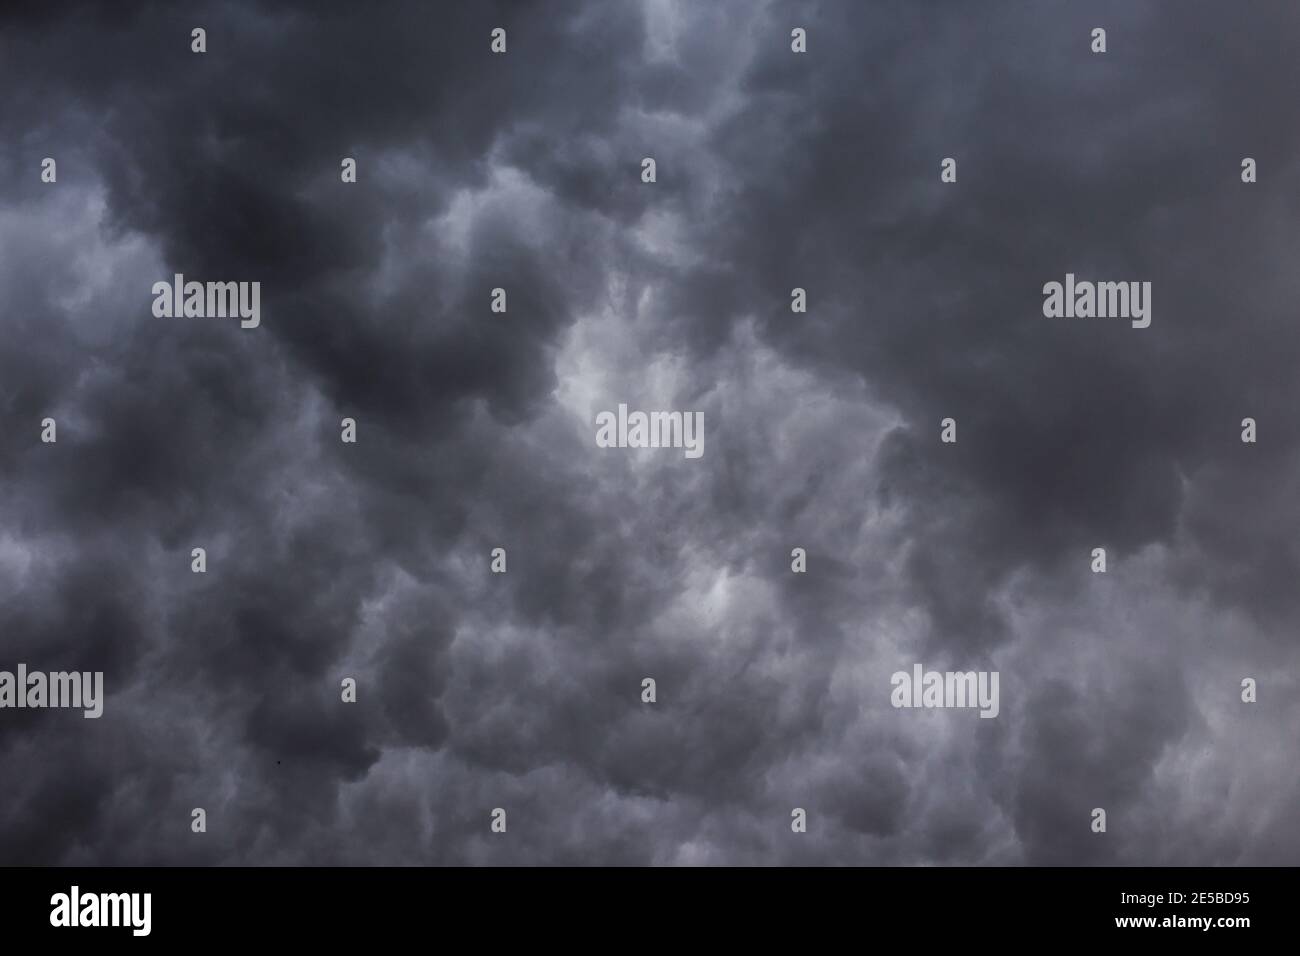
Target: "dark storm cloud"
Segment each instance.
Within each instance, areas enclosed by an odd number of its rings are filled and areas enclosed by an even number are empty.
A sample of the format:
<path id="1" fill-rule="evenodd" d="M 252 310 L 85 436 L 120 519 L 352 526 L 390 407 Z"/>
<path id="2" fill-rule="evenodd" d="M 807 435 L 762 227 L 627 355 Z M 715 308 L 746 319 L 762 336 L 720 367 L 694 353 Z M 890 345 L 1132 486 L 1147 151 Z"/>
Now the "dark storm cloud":
<path id="1" fill-rule="evenodd" d="M 1272 155 L 1271 166 L 1283 169 L 1298 145 L 1293 127 L 1258 112 L 1266 89 L 1293 87 L 1299 78 L 1293 57 L 1263 55 L 1241 64 L 1211 38 L 1219 21 L 1215 5 L 1076 7 L 1047 4 L 1031 12 L 953 4 L 924 17 L 916 4 L 837 6 L 836 28 L 818 37 L 813 70 L 791 58 L 763 57 L 748 80 L 754 97 L 716 137 L 742 183 L 706 231 L 711 246 L 755 280 L 756 295 L 741 305 L 763 315 L 774 337 L 817 362 L 846 363 L 903 408 L 916 427 L 898 434 L 889 455 L 907 483 L 933 487 L 916 468 L 938 469 L 979 508 L 968 539 L 979 542 L 983 565 L 1046 562 L 1087 534 L 1125 553 L 1171 534 L 1181 501 L 1180 476 L 1211 460 L 1240 460 L 1239 419 L 1259 408 L 1277 428 L 1269 455 L 1290 458 L 1297 434 L 1281 393 L 1255 394 L 1239 370 L 1263 359 L 1286 382 L 1297 339 L 1275 325 L 1279 304 L 1293 301 L 1294 280 L 1275 269 L 1272 249 L 1295 242 L 1268 211 L 1273 203 L 1294 204 L 1283 182 L 1244 196 L 1237 173 L 1241 155 Z M 1140 276 L 1154 280 L 1156 320 L 1144 335 L 1118 322 L 1042 323 L 1040 287 L 1070 271 L 1099 278 Z M 785 295 L 793 284 L 809 288 L 814 311 L 834 316 L 809 335 L 805 323 L 789 321 Z M 940 418 L 952 415 L 971 443 L 947 450 L 931 440 Z M 1077 39 L 1102 21 L 1110 26 L 1112 54 L 1098 59 Z M 1292 9 L 1266 4 L 1258 28 L 1295 28 Z M 956 191 L 938 182 L 939 157 L 959 156 L 962 186 Z M 962 585 L 927 558 L 916 572 L 948 589 Z M 932 20 L 947 62 L 926 60 Z M 1207 128 L 1220 143 L 1248 143 L 1239 150 L 1205 144 Z M 1246 511 L 1278 504 L 1242 498 Z M 944 105 L 955 97 L 965 116 Z"/>
<path id="2" fill-rule="evenodd" d="M 1297 784 L 1250 755 L 1278 753 L 1294 710 L 1275 680 L 1251 730 L 1238 726 L 1237 680 L 1289 667 L 1299 554 L 1289 538 L 1297 444 L 1292 307 L 1297 134 L 1268 93 L 1296 87 L 1295 14 L 1281 2 L 1226 16 L 1218 4 L 615 3 L 139 5 L 110 18 L 93 7 L 16 7 L 3 29 L 3 379 L 3 663 L 105 670 L 109 699 L 101 721 L 26 711 L 0 719 L 0 762 L 17 784 L 0 817 L 4 862 L 610 863 L 1248 862 L 1295 848 L 1294 820 L 1270 815 L 1271 848 L 1252 842 L 1248 807 L 1227 807 L 1210 827 L 1194 786 L 1252 774 L 1268 806 L 1285 804 Z M 706 452 L 700 463 L 593 448 L 590 413 L 622 402 L 704 409 Z M 932 667 L 1003 669 L 1003 715 L 991 721 L 890 709 L 889 674 L 920 659 Z M 1042 318 L 1040 287 L 1063 274 L 1154 282 L 1153 324 Z M 152 318 L 149 286 L 172 275 L 262 282 L 262 325 Z M 1180 778 L 1168 766 L 1214 745 L 1220 758 Z M 1113 573 L 1099 585 L 1086 567 L 1092 547 L 1108 547 Z M 1260 159 L 1261 182 L 1239 183 L 1240 156 Z M 1261 444 L 1237 441 L 1244 415 L 1260 419 Z M 1094 25 L 1111 31 L 1105 58 L 1087 51 Z M 487 832 L 489 811 L 509 810 L 508 838 Z M 809 54 L 788 52 L 793 25 L 809 28 Z M 57 446 L 37 441 L 44 415 L 60 420 Z M 1099 804 L 1113 821 L 1104 839 L 1086 829 Z M 941 157 L 959 159 L 959 184 L 938 182 Z M 508 574 L 486 573 L 491 548 L 508 549 Z M 34 174 L 47 154 L 60 161 L 56 187 Z M 791 287 L 809 289 L 809 314 L 789 313 Z M 208 574 L 189 573 L 190 547 L 208 548 Z M 958 445 L 937 443 L 944 416 L 958 419 Z M 809 549 L 809 574 L 789 573 L 793 546 Z M 494 26 L 510 31 L 506 56 L 487 52 Z M 358 444 L 338 442 L 341 417 L 358 419 Z M 341 157 L 358 158 L 357 184 L 338 182 Z M 793 806 L 809 809 L 809 833 L 789 832 Z M 639 182 L 641 157 L 657 157 L 658 183 Z M 188 832 L 194 806 L 208 809 L 209 833 Z M 508 289 L 508 315 L 487 310 L 495 286 Z M 207 28 L 208 53 L 189 52 L 191 27 Z M 357 704 L 338 701 L 342 677 L 358 679 Z M 654 707 L 638 702 L 645 675 L 659 682 Z"/>

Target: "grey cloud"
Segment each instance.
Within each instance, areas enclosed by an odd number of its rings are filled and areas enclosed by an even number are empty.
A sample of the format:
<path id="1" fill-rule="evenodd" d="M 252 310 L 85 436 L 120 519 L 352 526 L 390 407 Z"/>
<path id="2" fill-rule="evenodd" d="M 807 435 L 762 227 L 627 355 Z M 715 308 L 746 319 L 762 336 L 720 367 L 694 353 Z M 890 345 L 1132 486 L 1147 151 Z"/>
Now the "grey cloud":
<path id="1" fill-rule="evenodd" d="M 735 863 L 1294 863 L 1296 779 L 1277 768 L 1293 740 L 1297 552 L 1290 539 L 1297 442 L 1294 310 L 1296 132 L 1271 91 L 1296 87 L 1294 6 L 1261 2 L 1226 19 L 1221 4 L 841 3 L 426 3 L 133 6 L 121 16 L 14 6 L 2 32 L 0 352 L 0 630 L 4 661 L 105 670 L 108 699 L 101 722 L 28 711 L 0 715 L 0 758 L 15 786 L 0 812 L 0 860 L 15 863 Z M 700 461 L 594 447 L 591 416 L 620 402 L 703 411 L 707 452 Z M 888 675 L 913 664 L 1002 672 L 1000 718 L 893 710 Z M 1154 282 L 1153 325 L 1043 319 L 1040 287 L 1066 273 Z M 152 318 L 149 287 L 173 274 L 263 282 L 263 326 Z M 1265 681 L 1258 705 L 1240 704 L 1236 682 L 1253 671 Z M 1262 817 L 1221 795 L 1248 779 Z M 1087 31 L 1107 25 L 1111 53 L 1089 54 Z M 790 26 L 809 28 L 809 54 L 789 53 Z M 1260 183 L 1239 183 L 1241 155 L 1260 160 Z M 488 53 L 490 28 L 509 29 L 509 54 Z M 39 443 L 40 418 L 59 418 L 58 444 Z M 58 185 L 38 182 L 43 156 L 59 158 Z M 1261 422 L 1257 446 L 1237 440 L 1246 414 Z M 337 181 L 342 156 L 359 158 L 358 183 Z M 958 185 L 938 182 L 942 157 L 959 159 Z M 1109 549 L 1109 575 L 1088 573 L 1095 546 Z M 209 809 L 209 833 L 188 832 L 193 806 Z M 1111 814 L 1104 838 L 1087 829 L 1095 805 Z M 208 29 L 208 54 L 188 52 L 193 25 Z M 955 447 L 937 442 L 944 416 L 960 423 Z M 193 546 L 209 548 L 207 575 L 188 570 Z M 509 810 L 508 836 L 487 831 L 496 806 Z M 793 546 L 809 550 L 809 574 L 790 573 Z M 793 286 L 809 290 L 809 313 L 789 312 Z M 357 444 L 338 441 L 342 416 L 358 419 Z M 790 833 L 792 807 L 809 810 L 809 833 Z M 339 702 L 342 677 L 358 678 L 357 704 Z M 508 550 L 508 574 L 487 573 L 496 546 Z M 488 312 L 495 286 L 508 289 L 509 313 Z M 659 702 L 639 702 L 643 676 L 657 678 Z M 645 155 L 657 157 L 659 182 L 639 182 Z"/>

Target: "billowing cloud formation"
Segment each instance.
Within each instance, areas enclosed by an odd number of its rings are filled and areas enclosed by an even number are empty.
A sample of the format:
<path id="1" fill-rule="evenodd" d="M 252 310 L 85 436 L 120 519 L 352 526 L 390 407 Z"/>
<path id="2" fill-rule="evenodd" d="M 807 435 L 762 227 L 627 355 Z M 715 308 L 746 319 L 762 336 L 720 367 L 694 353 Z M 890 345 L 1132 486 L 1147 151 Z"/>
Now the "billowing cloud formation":
<path id="1" fill-rule="evenodd" d="M 0 479 L 0 666 L 105 671 L 105 714 L 0 710 L 0 860 L 7 863 L 1170 863 L 1296 863 L 1297 623 L 1300 337 L 1294 332 L 1300 133 L 1274 92 L 1298 88 L 1295 4 L 1125 3 L 590 2 L 142 5 L 127 11 L 11 5 L 0 38 L 0 247 Z M 705 455 L 595 447 L 594 415 L 618 405 L 703 412 Z M 1001 673 L 1001 713 L 891 708 L 890 675 L 913 665 Z M 1066 275 L 1153 283 L 1153 323 L 1043 318 L 1041 288 Z M 150 288 L 173 276 L 262 283 L 262 324 L 153 317 Z M 1259 703 L 1241 702 L 1241 678 L 1259 681 Z M 1108 52 L 1090 52 L 1092 27 L 1108 29 Z M 207 809 L 208 833 L 190 832 L 191 808 Z M 508 810 L 507 834 L 489 831 L 492 808 Z M 792 28 L 808 30 L 808 53 L 790 52 Z M 1245 416 L 1259 421 L 1258 443 L 1239 441 Z M 792 288 L 807 289 L 808 313 L 790 312 Z M 792 548 L 808 550 L 808 573 L 791 573 Z M 357 158 L 358 182 L 340 182 L 342 158 Z M 208 572 L 191 573 L 191 548 L 207 549 Z M 957 183 L 939 181 L 942 158 L 958 160 Z M 1259 182 L 1241 183 L 1244 156 L 1258 160 Z M 341 418 L 357 420 L 357 443 L 339 441 Z M 1094 547 L 1107 548 L 1107 574 L 1090 573 Z M 505 575 L 487 568 L 494 547 L 509 553 Z M 40 182 L 42 158 L 58 160 L 57 183 Z M 958 421 L 957 444 L 938 441 L 945 417 Z M 1092 808 L 1107 809 L 1107 833 L 1090 832 Z M 39 441 L 44 417 L 58 420 L 58 442 Z M 207 53 L 190 52 L 192 28 L 207 30 Z M 342 678 L 357 679 L 357 703 L 340 701 Z M 496 26 L 509 34 L 505 55 L 488 50 Z M 807 833 L 791 832 L 792 808 L 807 809 Z"/>

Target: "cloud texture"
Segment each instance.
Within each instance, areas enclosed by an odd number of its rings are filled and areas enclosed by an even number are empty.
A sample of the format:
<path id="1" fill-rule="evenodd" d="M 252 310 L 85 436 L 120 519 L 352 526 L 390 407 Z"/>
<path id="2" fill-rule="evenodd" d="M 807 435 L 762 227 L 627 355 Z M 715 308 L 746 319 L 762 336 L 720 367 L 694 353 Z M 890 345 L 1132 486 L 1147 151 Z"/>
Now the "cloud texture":
<path id="1" fill-rule="evenodd" d="M 1292 2 L 714 2 L 527 2 L 9 6 L 0 27 L 0 666 L 104 671 L 107 702 L 97 722 L 68 711 L 0 711 L 0 863 L 15 864 L 1296 864 L 1300 482 L 1300 136 L 1289 98 L 1300 85 L 1300 12 Z M 892 709 L 889 676 L 912 666 L 1001 672 L 1001 715 Z M 705 455 L 596 448 L 594 414 L 618 405 L 703 411 Z M 174 275 L 262 282 L 262 325 L 152 316 L 150 286 Z M 1066 275 L 1153 283 L 1153 323 L 1043 318 L 1041 287 Z M 508 574 L 488 573 L 491 548 L 508 550 Z M 508 809 L 508 834 L 488 831 L 492 807 Z M 791 574 L 791 548 L 808 549 L 808 574 Z M 340 418 L 357 419 L 357 444 L 339 442 Z M 941 158 L 958 159 L 958 183 L 940 183 Z M 1107 808 L 1108 833 L 1089 832 L 1091 808 Z M 190 833 L 190 808 L 207 809 L 208 833 Z M 489 31 L 508 30 L 508 53 L 490 54 Z M 342 157 L 358 159 L 358 183 L 340 183 Z M 1108 29 L 1108 53 L 1089 51 L 1092 27 Z M 1259 443 L 1239 441 L 1244 416 L 1259 421 Z M 1092 548 L 1107 548 L 1109 572 L 1089 572 Z M 958 420 L 958 443 L 939 443 L 943 417 Z M 1243 156 L 1258 160 L 1259 183 L 1240 182 Z M 808 54 L 790 52 L 794 26 L 808 29 Z M 807 808 L 808 833 L 791 833 L 791 808 Z M 1259 703 L 1240 702 L 1245 676 L 1259 680 Z M 40 443 L 43 417 L 58 420 L 58 443 Z M 794 286 L 808 290 L 808 314 L 790 312 Z M 489 311 L 492 288 L 508 290 L 508 313 Z M 207 54 L 189 51 L 194 26 L 207 29 Z M 202 546 L 209 571 L 190 573 L 190 548 Z M 58 160 L 57 184 L 39 181 L 45 156 Z M 658 182 L 640 182 L 642 157 L 656 158 Z M 346 676 L 358 680 L 358 703 L 339 701 Z M 657 680 L 658 703 L 640 703 L 645 676 Z"/>

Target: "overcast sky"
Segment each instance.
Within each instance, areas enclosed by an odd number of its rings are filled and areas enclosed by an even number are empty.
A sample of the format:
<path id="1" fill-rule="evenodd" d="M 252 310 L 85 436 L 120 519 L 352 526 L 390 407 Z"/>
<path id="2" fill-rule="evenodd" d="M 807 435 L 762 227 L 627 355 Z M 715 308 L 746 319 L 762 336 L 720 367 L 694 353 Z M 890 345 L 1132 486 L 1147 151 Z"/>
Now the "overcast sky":
<path id="1" fill-rule="evenodd" d="M 1300 500 L 1300 123 L 1300 10 L 1294 2 L 550 0 L 534 3 L 179 4 L 5 6 L 0 50 L 0 669 L 103 670 L 107 698 L 99 721 L 68 710 L 0 710 L 0 864 L 1294 864 L 1300 861 Z M 892 708 L 890 674 L 925 668 L 1000 672 L 1000 714 Z M 704 454 L 596 447 L 594 418 L 618 407 L 702 411 Z M 261 282 L 261 323 L 153 316 L 151 286 L 173 277 Z M 1151 320 L 1044 318 L 1042 286 L 1065 278 L 1152 282 Z M 507 549 L 508 573 L 489 573 L 494 547 Z M 492 288 L 508 290 L 508 313 L 490 312 Z M 957 183 L 939 181 L 944 156 L 958 160 Z M 191 548 L 207 549 L 207 573 L 191 573 Z M 340 442 L 341 418 L 357 420 L 357 443 Z M 791 313 L 793 287 L 807 289 L 808 313 Z M 492 28 L 507 29 L 507 53 L 490 52 Z M 342 158 L 356 157 L 357 183 L 341 183 Z M 807 54 L 791 52 L 792 28 L 807 29 Z M 1242 158 L 1258 161 L 1258 183 L 1241 182 Z M 791 572 L 793 547 L 807 549 L 808 573 Z M 57 443 L 41 443 L 42 418 L 57 419 Z M 1240 441 L 1245 416 L 1258 420 L 1258 443 Z M 1090 51 L 1092 28 L 1107 29 L 1107 53 Z M 944 417 L 957 420 L 957 443 L 939 442 Z M 41 182 L 42 158 L 57 159 L 57 183 Z M 342 678 L 357 679 L 357 703 L 341 702 Z M 207 810 L 207 833 L 191 833 L 192 808 Z M 807 809 L 807 833 L 791 832 L 792 808 Z M 656 158 L 657 183 L 641 182 L 642 158 Z M 489 831 L 495 807 L 508 811 L 507 833 Z M 1241 702 L 1244 677 L 1258 680 L 1258 702 Z M 191 52 L 192 28 L 207 30 L 207 53 Z"/>

